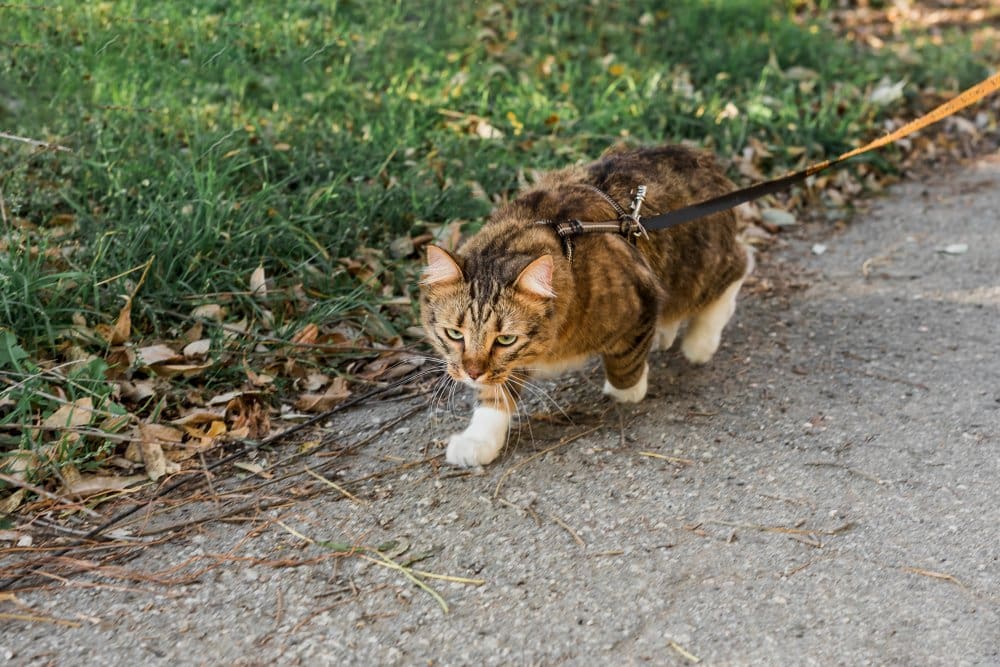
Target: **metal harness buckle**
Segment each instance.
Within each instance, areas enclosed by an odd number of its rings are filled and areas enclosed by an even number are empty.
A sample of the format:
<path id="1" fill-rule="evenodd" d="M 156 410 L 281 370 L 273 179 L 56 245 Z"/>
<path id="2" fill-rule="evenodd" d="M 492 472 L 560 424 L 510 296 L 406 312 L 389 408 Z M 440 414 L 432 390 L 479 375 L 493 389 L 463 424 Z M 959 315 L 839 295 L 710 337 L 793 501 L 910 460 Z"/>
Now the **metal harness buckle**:
<path id="1" fill-rule="evenodd" d="M 647 231 L 641 223 L 641 219 L 640 212 L 642 204 L 646 196 L 647 188 L 645 185 L 638 185 L 631 207 L 631 212 L 622 214 L 619 218 L 621 234 L 627 238 L 631 243 L 635 244 L 640 236 L 648 241 L 649 236 Z"/>

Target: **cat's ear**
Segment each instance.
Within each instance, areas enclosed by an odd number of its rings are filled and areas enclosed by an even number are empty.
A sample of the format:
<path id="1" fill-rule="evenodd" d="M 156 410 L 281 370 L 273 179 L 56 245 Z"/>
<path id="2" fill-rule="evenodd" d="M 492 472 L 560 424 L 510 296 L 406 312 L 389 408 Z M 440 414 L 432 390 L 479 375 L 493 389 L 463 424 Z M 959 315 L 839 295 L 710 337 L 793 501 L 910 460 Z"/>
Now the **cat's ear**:
<path id="1" fill-rule="evenodd" d="M 421 284 L 429 286 L 442 285 L 460 281 L 463 276 L 461 268 L 448 251 L 434 245 L 427 245 L 427 262 L 421 280 Z"/>
<path id="2" fill-rule="evenodd" d="M 515 282 L 516 288 L 531 295 L 543 298 L 552 298 L 556 296 L 552 288 L 553 268 L 553 260 L 551 255 L 546 254 L 534 260 L 523 269 Z"/>

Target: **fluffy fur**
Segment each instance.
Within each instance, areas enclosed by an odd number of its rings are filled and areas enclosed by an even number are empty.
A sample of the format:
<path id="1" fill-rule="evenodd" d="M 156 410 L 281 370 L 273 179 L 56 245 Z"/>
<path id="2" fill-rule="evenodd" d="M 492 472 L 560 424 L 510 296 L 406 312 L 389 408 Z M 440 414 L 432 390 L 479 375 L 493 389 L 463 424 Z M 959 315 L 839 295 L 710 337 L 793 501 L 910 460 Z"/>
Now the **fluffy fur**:
<path id="1" fill-rule="evenodd" d="M 731 210 L 651 235 L 634 246 L 617 234 L 592 234 L 575 237 L 572 263 L 565 255 L 561 240 L 550 226 L 536 224 L 540 220 L 611 220 L 617 217 L 613 207 L 589 186 L 598 187 L 627 209 L 639 184 L 648 187 L 642 214 L 647 217 L 724 193 L 733 188 L 711 155 L 680 146 L 610 151 L 596 162 L 548 173 L 516 199 L 495 211 L 483 228 L 455 253 L 430 245 L 421 286 L 421 313 L 428 338 L 444 360 L 449 376 L 479 391 L 479 405 L 467 430 L 450 437 L 446 460 L 455 465 L 467 467 L 490 463 L 501 452 L 521 386 L 529 375 L 576 366 L 597 355 L 603 359 L 606 378 L 604 392 L 619 401 L 638 402 L 646 395 L 649 350 L 668 348 L 684 324 L 681 352 L 693 363 L 707 363 L 718 347 L 721 333 L 734 311 L 737 292 L 753 265 L 749 249 L 738 241 L 736 219 Z"/>

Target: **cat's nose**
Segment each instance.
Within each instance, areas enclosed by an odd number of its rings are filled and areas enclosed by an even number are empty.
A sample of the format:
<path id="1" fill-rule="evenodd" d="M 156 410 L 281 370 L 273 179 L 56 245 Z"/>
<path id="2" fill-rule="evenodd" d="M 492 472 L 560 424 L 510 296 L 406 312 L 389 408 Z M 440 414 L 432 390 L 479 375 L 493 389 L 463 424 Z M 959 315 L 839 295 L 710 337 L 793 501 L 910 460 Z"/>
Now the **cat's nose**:
<path id="1" fill-rule="evenodd" d="M 484 374 L 485 368 L 477 364 L 465 364 L 465 370 L 471 380 L 476 380 Z"/>

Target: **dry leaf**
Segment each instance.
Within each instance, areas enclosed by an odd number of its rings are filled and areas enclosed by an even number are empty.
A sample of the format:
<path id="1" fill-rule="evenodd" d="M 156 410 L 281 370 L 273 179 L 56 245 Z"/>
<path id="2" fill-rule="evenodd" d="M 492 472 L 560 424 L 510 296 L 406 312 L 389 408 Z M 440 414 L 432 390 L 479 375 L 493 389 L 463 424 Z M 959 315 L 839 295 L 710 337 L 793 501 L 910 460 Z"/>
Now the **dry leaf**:
<path id="1" fill-rule="evenodd" d="M 269 479 L 273 478 L 273 473 L 269 472 L 265 472 L 264 468 L 258 464 L 250 462 L 235 462 L 233 466 L 251 473 L 265 479 Z"/>
<path id="2" fill-rule="evenodd" d="M 15 491 L 7 497 L 0 500 L 0 514 L 9 515 L 13 513 L 21 504 L 26 494 L 26 490 L 22 488 Z"/>
<path id="3" fill-rule="evenodd" d="M 131 308 L 132 302 L 131 298 L 127 298 L 125 303 L 121 309 L 115 323 L 111 328 L 106 325 L 96 325 L 95 330 L 107 341 L 113 345 L 119 345 L 129 340 L 131 329 Z"/>
<path id="4" fill-rule="evenodd" d="M 226 313 L 225 309 L 220 304 L 204 304 L 194 308 L 191 313 L 191 317 L 209 320 L 217 322 L 222 322 Z"/>
<path id="5" fill-rule="evenodd" d="M 268 407 L 257 394 L 243 394 L 229 402 L 226 411 L 231 420 L 233 434 L 239 437 L 247 437 L 258 439 L 265 437 L 270 431 L 270 420 Z"/>
<path id="6" fill-rule="evenodd" d="M 294 405 L 295 409 L 307 412 L 322 412 L 330 409 L 347 398 L 351 393 L 347 386 L 346 380 L 339 377 L 334 379 L 330 386 L 323 394 L 307 393 L 301 395 Z"/>
<path id="7" fill-rule="evenodd" d="M 147 477 L 143 475 L 126 476 L 82 475 L 78 479 L 71 483 L 65 490 L 68 494 L 73 495 L 85 496 L 107 491 L 130 490 L 129 487 L 146 481 Z"/>
<path id="8" fill-rule="evenodd" d="M 303 345 L 311 345 L 315 344 L 319 333 L 319 329 L 317 325 L 313 323 L 310 323 L 306 325 L 295 334 L 291 340 L 292 343 Z"/>
<path id="9" fill-rule="evenodd" d="M 207 423 L 224 419 L 224 411 L 195 410 L 177 419 L 171 421 L 170 423 L 182 426 L 190 426 Z"/>
<path id="10" fill-rule="evenodd" d="M 185 343 L 190 343 L 201 339 L 203 335 L 204 326 L 201 322 L 197 322 L 189 328 L 181 337 L 181 341 Z"/>
<path id="11" fill-rule="evenodd" d="M 203 371 L 213 366 L 213 362 L 210 361 L 203 364 L 159 364 L 150 367 L 150 370 L 160 376 L 167 377 L 178 375 L 185 377 L 189 377 L 197 375 Z"/>
<path id="12" fill-rule="evenodd" d="M 123 382 L 119 383 L 121 393 L 121 397 L 134 402 L 140 402 L 156 395 L 154 380 L 138 380 L 133 382 Z"/>
<path id="13" fill-rule="evenodd" d="M 266 298 L 267 294 L 265 271 L 263 266 L 259 265 L 252 273 L 249 282 L 251 294 L 257 299 L 262 300 Z"/>
<path id="14" fill-rule="evenodd" d="M 42 422 L 42 427 L 48 429 L 55 429 L 76 428 L 89 424 L 93 417 L 93 400 L 89 397 L 83 397 L 72 403 L 64 404 Z"/>
<path id="15" fill-rule="evenodd" d="M 493 126 L 483 119 L 478 119 L 475 124 L 474 131 L 477 136 L 484 139 L 502 139 L 504 136 L 503 132 Z"/>
<path id="16" fill-rule="evenodd" d="M 161 364 L 165 362 L 177 361 L 183 358 L 172 349 L 164 344 L 158 344 L 137 349 L 137 360 L 141 365 L 150 366 Z"/>
<path id="17" fill-rule="evenodd" d="M 166 473 L 167 462 L 161 446 L 158 442 L 151 440 L 143 440 L 140 444 L 140 449 L 142 460 L 146 470 L 147 475 L 151 481 L 156 481 Z"/>
<path id="18" fill-rule="evenodd" d="M 211 345 L 211 339 L 200 339 L 190 343 L 183 348 L 183 353 L 184 357 L 189 358 L 200 357 L 205 355 L 209 352 Z"/>
<path id="19" fill-rule="evenodd" d="M 317 392 L 329 382 L 331 378 L 327 375 L 322 373 L 311 373 L 306 376 L 305 380 L 304 389 L 308 392 Z"/>

